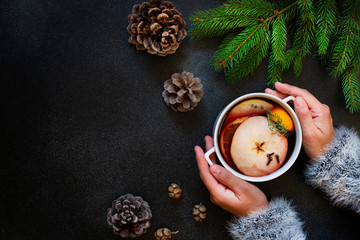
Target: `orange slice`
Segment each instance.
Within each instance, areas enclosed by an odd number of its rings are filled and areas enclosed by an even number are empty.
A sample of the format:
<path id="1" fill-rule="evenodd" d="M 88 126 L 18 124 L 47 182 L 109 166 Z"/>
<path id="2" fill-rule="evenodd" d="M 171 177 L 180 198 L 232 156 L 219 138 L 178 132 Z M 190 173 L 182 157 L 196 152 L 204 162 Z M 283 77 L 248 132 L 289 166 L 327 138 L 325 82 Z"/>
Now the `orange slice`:
<path id="1" fill-rule="evenodd" d="M 277 114 L 277 115 L 282 121 L 282 123 L 289 131 L 294 132 L 294 125 L 292 120 L 289 114 L 282 108 L 278 106 L 272 109 L 271 110 L 274 115 Z"/>
<path id="2" fill-rule="evenodd" d="M 250 117 L 242 117 L 231 122 L 225 126 L 221 132 L 220 139 L 220 148 L 223 155 L 228 165 L 234 169 L 237 169 L 232 160 L 230 150 L 232 139 L 236 130 L 240 125 L 240 124 Z"/>

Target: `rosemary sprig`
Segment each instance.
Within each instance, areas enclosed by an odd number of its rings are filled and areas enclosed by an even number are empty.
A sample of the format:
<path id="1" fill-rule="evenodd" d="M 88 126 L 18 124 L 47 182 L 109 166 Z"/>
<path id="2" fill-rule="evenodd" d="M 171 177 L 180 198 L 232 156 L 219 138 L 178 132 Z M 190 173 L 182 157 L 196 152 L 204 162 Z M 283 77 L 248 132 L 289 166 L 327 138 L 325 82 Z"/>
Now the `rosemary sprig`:
<path id="1" fill-rule="evenodd" d="M 281 137 L 282 136 L 288 137 L 291 133 L 287 128 L 283 125 L 282 120 L 276 113 L 274 115 L 273 112 L 271 110 L 267 110 L 267 114 L 268 126 L 272 133 L 277 135 Z"/>

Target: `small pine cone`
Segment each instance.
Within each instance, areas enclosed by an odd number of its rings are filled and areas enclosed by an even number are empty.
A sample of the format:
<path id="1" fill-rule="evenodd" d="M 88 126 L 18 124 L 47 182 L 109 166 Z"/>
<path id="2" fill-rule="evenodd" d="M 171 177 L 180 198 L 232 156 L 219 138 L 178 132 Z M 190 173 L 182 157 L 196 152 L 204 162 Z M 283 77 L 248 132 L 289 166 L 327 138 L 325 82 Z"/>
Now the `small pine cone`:
<path id="1" fill-rule="evenodd" d="M 171 78 L 164 82 L 164 90 L 162 94 L 167 105 L 171 107 L 175 111 L 186 112 L 194 109 L 200 101 L 203 94 L 202 85 L 199 78 L 194 78 L 193 73 L 185 72 L 180 73 L 176 73 L 172 74 Z"/>
<path id="2" fill-rule="evenodd" d="M 179 11 L 175 8 L 173 3 L 168 1 L 154 0 L 150 0 L 150 2 L 145 2 L 141 4 L 137 4 L 133 6 L 132 12 L 128 17 L 129 24 L 127 30 L 130 35 L 128 42 L 136 46 L 136 50 L 147 50 L 148 53 L 163 56 L 174 53 L 179 46 L 182 40 L 186 37 L 187 33 L 185 29 L 186 24 Z"/>
<path id="3" fill-rule="evenodd" d="M 170 198 L 174 198 L 177 199 L 181 197 L 182 191 L 178 184 L 174 183 L 172 183 L 168 188 L 169 193 L 168 193 L 170 197 Z"/>
<path id="4" fill-rule="evenodd" d="M 113 201 L 112 208 L 109 208 L 107 214 L 107 221 L 109 225 L 113 230 L 116 235 L 120 235 L 120 237 L 124 238 L 128 237 L 133 238 L 140 236 L 145 233 L 151 224 L 151 220 L 152 216 L 150 207 L 147 202 L 140 197 L 136 196 L 136 197 L 130 194 L 126 194 Z"/>
<path id="5" fill-rule="evenodd" d="M 199 222 L 203 222 L 206 219 L 207 213 L 206 214 L 207 210 L 206 208 L 201 202 L 199 205 L 195 205 L 193 209 L 193 214 L 195 221 Z"/>
<path id="6" fill-rule="evenodd" d="M 178 233 L 178 231 L 175 232 L 171 232 L 171 230 L 167 228 L 161 228 L 157 230 L 154 235 L 156 240 L 168 240 L 172 238 L 172 235 L 174 235 Z"/>

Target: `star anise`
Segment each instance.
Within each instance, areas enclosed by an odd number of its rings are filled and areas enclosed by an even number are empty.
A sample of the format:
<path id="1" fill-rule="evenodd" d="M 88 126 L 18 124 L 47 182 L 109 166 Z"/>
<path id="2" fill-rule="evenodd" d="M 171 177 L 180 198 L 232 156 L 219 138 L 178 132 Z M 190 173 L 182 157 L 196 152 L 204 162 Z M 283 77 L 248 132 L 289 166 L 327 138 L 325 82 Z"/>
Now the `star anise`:
<path id="1" fill-rule="evenodd" d="M 264 149 L 262 148 L 265 144 L 265 142 L 260 143 L 256 142 L 255 143 L 256 147 L 255 147 L 251 149 L 255 149 L 257 152 L 258 155 L 259 153 L 260 152 L 264 152 Z"/>

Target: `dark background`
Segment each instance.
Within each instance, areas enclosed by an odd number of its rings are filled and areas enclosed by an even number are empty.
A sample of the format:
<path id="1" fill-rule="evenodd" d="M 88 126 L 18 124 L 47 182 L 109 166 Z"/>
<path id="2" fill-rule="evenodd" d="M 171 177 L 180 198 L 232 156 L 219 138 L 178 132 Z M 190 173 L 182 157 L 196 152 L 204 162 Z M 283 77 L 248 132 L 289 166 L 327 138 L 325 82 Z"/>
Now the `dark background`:
<path id="1" fill-rule="evenodd" d="M 197 144 L 204 146 L 203 137 L 211 132 L 217 114 L 232 100 L 243 94 L 263 91 L 265 87 L 266 61 L 251 76 L 232 84 L 225 81 L 223 73 L 216 73 L 207 64 L 222 38 L 190 42 L 188 37 L 183 41 L 176 53 L 165 57 L 154 56 L 138 50 L 127 42 L 127 17 L 137 0 L 1 0 L 0 7 L 0 121 L 1 201 L 0 239 L 118 239 L 106 224 L 106 211 L 114 199 L 125 193 L 131 193 L 142 196 L 151 205 L 153 216 L 151 230 L 139 239 L 152 239 L 154 231 L 161 226 L 180 231 L 173 239 L 230 239 L 226 229 L 226 223 L 232 216 L 210 202 L 208 193 L 198 175 L 193 148 Z M 285 175 L 269 182 L 256 184 L 271 198 L 281 196 L 291 200 L 305 223 L 304 227 L 309 239 L 359 239 L 360 233 L 359 223 L 360 216 L 349 210 L 331 206 L 323 194 L 304 183 L 303 171 L 308 160 L 303 151 L 297 162 Z M 346 110 L 340 81 L 329 77 L 328 72 L 315 57 L 307 57 L 301 76 L 297 79 L 291 70 L 284 73 L 284 81 L 308 89 L 324 103 L 330 106 L 335 126 L 346 125 L 360 131 L 360 114 L 352 115 Z M 176 113 L 166 106 L 161 95 L 164 83 L 174 72 L 189 71 L 201 79 L 204 86 L 204 97 L 196 109 L 187 113 Z M 176 7 L 182 14 L 190 27 L 189 16 L 195 10 L 204 10 L 225 2 L 218 0 L 205 1 L 183 0 L 174 2 Z M 195 223 L 191 215 L 193 204 L 204 203 L 208 208 L 208 219 L 202 224 Z M 170 200 L 167 194 L 167 186 L 173 182 L 178 183 L 184 191 L 181 200 Z"/>

